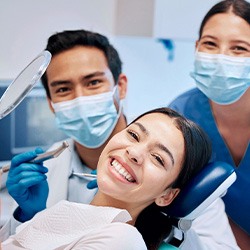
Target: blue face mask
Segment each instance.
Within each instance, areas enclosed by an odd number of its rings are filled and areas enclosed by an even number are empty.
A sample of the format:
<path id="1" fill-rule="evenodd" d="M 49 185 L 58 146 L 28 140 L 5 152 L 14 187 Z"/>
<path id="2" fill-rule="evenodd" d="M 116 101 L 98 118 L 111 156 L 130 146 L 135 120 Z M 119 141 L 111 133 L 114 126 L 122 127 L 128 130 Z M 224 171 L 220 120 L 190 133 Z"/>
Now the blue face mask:
<path id="1" fill-rule="evenodd" d="M 110 92 L 106 92 L 101 94 L 89 96 L 82 96 L 72 100 L 63 102 L 52 103 L 55 113 L 57 126 L 68 136 L 72 138 L 79 143 L 84 146 L 88 148 L 95 148 L 99 147 L 106 142 L 106 141 L 111 134 L 113 130 L 116 125 L 121 112 L 122 106 L 122 102 L 118 96 L 118 90 L 115 86 L 114 91 Z M 118 106 L 118 112 L 114 103 L 114 99 Z"/>
<path id="2" fill-rule="evenodd" d="M 240 98 L 246 91 L 250 85 L 250 58 L 244 57 L 235 57 L 219 54 L 209 54 L 201 52 L 197 52 L 195 58 L 194 71 L 190 75 L 195 81 L 198 88 L 210 99 L 215 102 L 219 104 L 225 105 L 233 103 L 240 99 Z"/>

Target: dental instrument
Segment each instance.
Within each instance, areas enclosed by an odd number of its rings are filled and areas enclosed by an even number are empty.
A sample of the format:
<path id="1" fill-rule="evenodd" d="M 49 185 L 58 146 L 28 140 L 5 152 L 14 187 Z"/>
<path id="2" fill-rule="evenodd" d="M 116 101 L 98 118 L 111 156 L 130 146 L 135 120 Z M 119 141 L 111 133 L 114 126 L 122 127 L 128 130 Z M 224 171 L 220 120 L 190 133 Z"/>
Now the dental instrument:
<path id="1" fill-rule="evenodd" d="M 31 161 L 29 162 L 34 163 L 38 163 L 51 159 L 58 157 L 65 149 L 69 147 L 69 145 L 67 141 L 63 141 L 61 146 L 60 146 L 56 149 L 51 151 L 40 154 L 34 159 Z M 0 175 L 2 175 L 4 173 L 8 172 L 10 168 L 10 164 L 6 165 L 1 168 L 0 169 Z"/>

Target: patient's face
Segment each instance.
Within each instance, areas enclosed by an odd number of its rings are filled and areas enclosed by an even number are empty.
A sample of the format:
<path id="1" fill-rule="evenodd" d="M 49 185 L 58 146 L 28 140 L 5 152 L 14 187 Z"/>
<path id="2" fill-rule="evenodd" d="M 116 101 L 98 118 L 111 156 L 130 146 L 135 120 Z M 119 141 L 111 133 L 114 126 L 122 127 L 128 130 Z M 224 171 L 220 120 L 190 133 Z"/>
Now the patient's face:
<path id="1" fill-rule="evenodd" d="M 166 188 L 170 186 L 177 177 L 179 175 L 184 155 L 184 139 L 180 130 L 176 128 L 173 120 L 166 115 L 159 113 L 152 113 L 144 116 L 116 135 L 111 139 L 101 154 L 98 165 L 98 184 L 99 190 L 115 198 L 124 202 L 134 202 L 139 204 L 151 204 L 159 194 L 166 191 Z"/>

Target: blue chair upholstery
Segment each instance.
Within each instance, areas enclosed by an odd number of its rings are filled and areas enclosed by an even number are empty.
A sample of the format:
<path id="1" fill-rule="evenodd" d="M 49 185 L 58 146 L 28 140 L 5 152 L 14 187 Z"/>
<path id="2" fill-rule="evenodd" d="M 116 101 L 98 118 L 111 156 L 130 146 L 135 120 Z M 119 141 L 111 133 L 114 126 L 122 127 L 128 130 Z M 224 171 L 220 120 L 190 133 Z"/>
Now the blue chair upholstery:
<path id="1" fill-rule="evenodd" d="M 201 212 L 203 211 L 218 198 L 224 195 L 229 187 L 231 186 L 236 179 L 236 174 L 232 166 L 224 162 L 215 162 L 209 164 L 202 169 L 181 191 L 174 201 L 168 206 L 162 208 L 162 213 L 171 218 L 173 222 L 173 231 L 175 227 L 175 229 L 180 230 L 183 236 L 181 240 L 177 239 L 173 236 L 165 241 L 178 247 L 184 239 L 185 233 L 191 226 L 193 220 L 198 217 Z M 166 247 L 168 246 L 163 244 L 161 247 Z M 162 250 L 167 248 L 159 248 Z"/>

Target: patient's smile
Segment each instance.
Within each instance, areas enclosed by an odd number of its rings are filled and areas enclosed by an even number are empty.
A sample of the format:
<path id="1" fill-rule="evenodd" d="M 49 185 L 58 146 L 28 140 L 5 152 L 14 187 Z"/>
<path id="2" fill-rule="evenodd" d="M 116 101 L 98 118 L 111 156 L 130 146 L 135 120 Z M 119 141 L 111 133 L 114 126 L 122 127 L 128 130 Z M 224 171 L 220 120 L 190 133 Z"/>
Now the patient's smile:
<path id="1" fill-rule="evenodd" d="M 128 181 L 131 182 L 135 182 L 135 180 L 127 170 L 115 159 L 112 159 L 111 164 L 116 171 L 117 172 Z"/>

